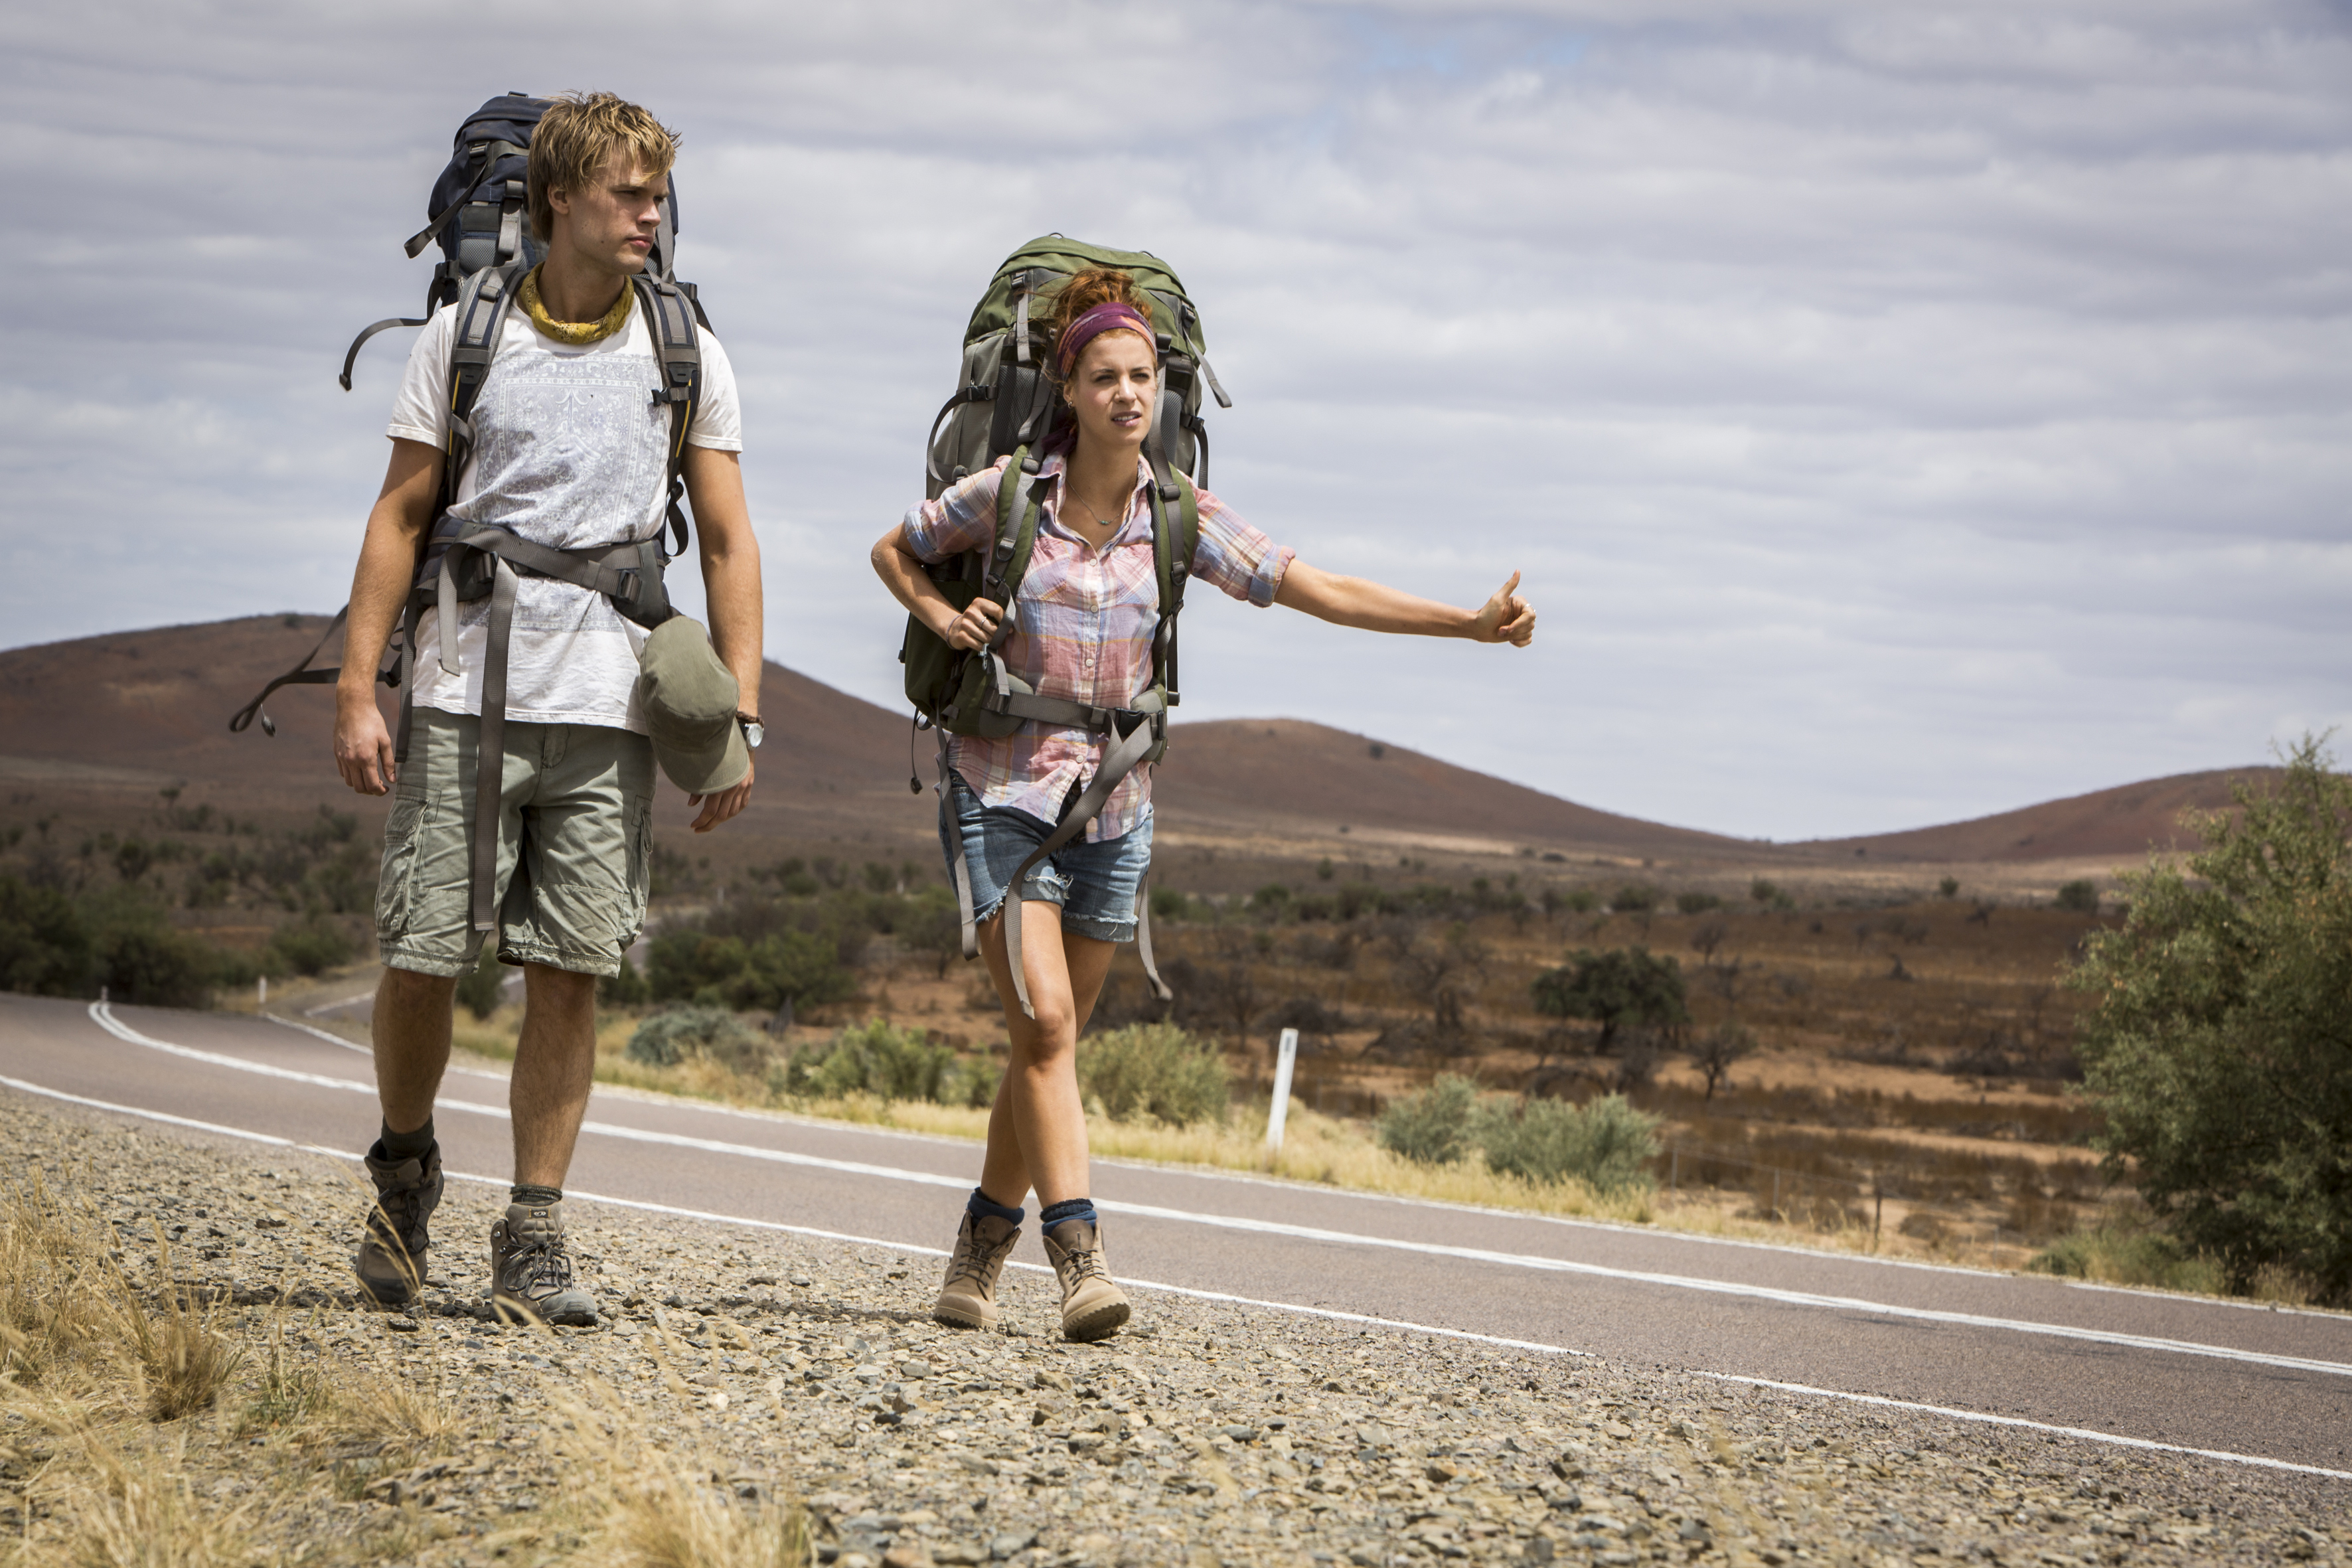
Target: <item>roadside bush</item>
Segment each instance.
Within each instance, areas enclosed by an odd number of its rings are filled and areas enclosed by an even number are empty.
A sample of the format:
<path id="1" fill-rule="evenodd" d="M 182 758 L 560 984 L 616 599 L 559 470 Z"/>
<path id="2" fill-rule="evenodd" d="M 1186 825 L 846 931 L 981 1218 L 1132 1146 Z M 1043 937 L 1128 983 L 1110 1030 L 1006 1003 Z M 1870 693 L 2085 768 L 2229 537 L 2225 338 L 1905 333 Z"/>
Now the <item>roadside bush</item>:
<path id="1" fill-rule="evenodd" d="M 1376 1125 L 1376 1137 L 1381 1148 L 1420 1163 L 1446 1164 L 1461 1157 L 1469 1144 L 1471 1126 L 1477 1106 L 1478 1087 L 1472 1079 L 1455 1075 L 1441 1075 L 1425 1089 L 1391 1102 Z"/>
<path id="2" fill-rule="evenodd" d="M 625 951 L 622 955 L 618 973 L 613 976 L 601 978 L 596 985 L 600 1005 L 615 1007 L 641 1006 L 651 1000 L 651 988 L 644 974 L 636 968 Z"/>
<path id="3" fill-rule="evenodd" d="M 884 1099 L 949 1103 L 958 1100 L 953 1048 L 930 1043 L 921 1030 L 900 1029 L 877 1017 L 865 1025 L 845 1027 L 824 1044 L 796 1049 L 782 1068 L 782 1087 L 786 1094 L 815 1098 L 841 1098 L 857 1092 Z"/>
<path id="4" fill-rule="evenodd" d="M 1555 1100 L 1533 1099 L 1479 1119 L 1474 1131 L 1491 1170 L 1549 1184 L 1574 1178 L 1604 1194 L 1647 1188 L 1654 1184 L 1645 1163 L 1659 1151 L 1655 1132 L 1661 1119 L 1635 1109 L 1620 1095 L 1611 1094 L 1580 1106 Z"/>
<path id="5" fill-rule="evenodd" d="M 1179 1128 L 1205 1121 L 1223 1123 L 1230 1114 L 1231 1073 L 1213 1041 L 1165 1023 L 1143 1023 L 1090 1035 L 1079 1040 L 1076 1067 L 1082 1097 L 1113 1120 L 1126 1121 L 1146 1116 Z"/>
<path id="6" fill-rule="evenodd" d="M 350 961 L 356 948 L 346 930 L 330 919 L 315 917 L 280 926 L 269 941 L 268 957 L 279 972 L 312 976 Z"/>
<path id="7" fill-rule="evenodd" d="M 768 1055 L 768 1043 L 730 1011 L 721 1008 L 690 1005 L 664 1010 L 646 1018 L 635 1032 L 624 1052 L 629 1060 L 654 1067 L 675 1067 L 691 1056 L 702 1056 L 740 1072 L 756 1068 Z"/>
<path id="8" fill-rule="evenodd" d="M 69 899 L 55 889 L 30 886 L 11 875 L 0 877 L 0 986 L 17 992 L 58 996 L 82 994 L 92 961 L 89 934 Z"/>
<path id="9" fill-rule="evenodd" d="M 2055 903 L 2058 909 L 2077 912 L 2096 913 L 2100 901 L 2098 889 L 2094 881 L 2087 878 L 2065 882 L 2056 891 Z"/>
<path id="10" fill-rule="evenodd" d="M 505 969 L 496 956 L 497 941 L 494 933 L 485 941 L 474 968 L 459 978 L 456 992 L 456 1002 L 465 1006 L 478 1022 L 488 1019 L 500 1004 Z"/>
<path id="11" fill-rule="evenodd" d="M 840 938 L 817 931 L 786 928 L 749 942 L 739 936 L 716 936 L 691 928 L 664 932 L 653 940 L 648 964 L 651 996 L 656 1002 L 691 1001 L 700 1005 L 773 1012 L 788 998 L 800 1006 L 846 1000 L 856 994 L 856 976 L 842 960 Z"/>
<path id="12" fill-rule="evenodd" d="M 2122 930 L 2093 931 L 2069 983 L 2098 999 L 2081 1021 L 2076 1046 L 2088 1097 L 2106 1119 L 2095 1141 L 2113 1174 L 2129 1168 L 2145 1200 L 2187 1249 L 2217 1258 L 2233 1289 L 2249 1290 L 2263 1269 L 2284 1268 L 2307 1278 L 2323 1305 L 2352 1304 L 2352 778 L 2336 771 L 2315 739 L 2306 738 L 2288 759 L 2284 777 L 2268 791 L 2233 784 L 2237 810 L 2193 819 L 2207 846 L 2181 869 L 2158 863 L 2126 879 L 2131 910 Z"/>

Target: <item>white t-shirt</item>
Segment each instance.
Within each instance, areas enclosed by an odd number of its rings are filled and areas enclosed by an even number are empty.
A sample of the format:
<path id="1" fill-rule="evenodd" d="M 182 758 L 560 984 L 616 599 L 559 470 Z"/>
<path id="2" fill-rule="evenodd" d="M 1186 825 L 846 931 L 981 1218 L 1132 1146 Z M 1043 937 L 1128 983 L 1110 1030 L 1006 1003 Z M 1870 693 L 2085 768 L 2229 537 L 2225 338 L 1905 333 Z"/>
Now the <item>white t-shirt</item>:
<path id="1" fill-rule="evenodd" d="M 669 406 L 652 403 L 658 365 L 642 309 L 633 311 L 625 331 L 580 348 L 548 340 L 517 305 L 509 310 L 473 413 L 477 439 L 451 511 L 467 520 L 496 524 L 534 542 L 565 550 L 641 541 L 659 535 L 666 521 L 667 455 L 673 418 Z M 507 718 L 516 721 L 588 724 L 646 731 L 634 698 L 646 630 L 623 618 L 605 596 L 569 583 L 525 576 L 519 581 L 509 654 Z M 412 349 L 389 425 L 388 435 L 446 449 L 454 304 L 436 311 Z M 480 712 L 489 602 L 487 597 L 459 606 L 459 676 L 440 666 L 437 610 L 426 609 L 419 626 L 414 700 L 420 706 L 468 715 Z M 740 404 L 730 364 L 716 336 L 701 331 L 702 391 L 688 444 L 729 452 L 741 450 Z"/>

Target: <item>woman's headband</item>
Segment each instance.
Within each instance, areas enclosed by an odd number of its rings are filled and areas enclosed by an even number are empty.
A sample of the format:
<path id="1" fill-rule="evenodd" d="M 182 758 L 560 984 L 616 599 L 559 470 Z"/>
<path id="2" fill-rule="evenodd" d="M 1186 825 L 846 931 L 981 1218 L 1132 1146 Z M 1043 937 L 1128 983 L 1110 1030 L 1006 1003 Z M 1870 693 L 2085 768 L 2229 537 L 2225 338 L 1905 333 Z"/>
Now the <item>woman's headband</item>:
<path id="1" fill-rule="evenodd" d="M 1085 346 L 1096 337 L 1107 331 L 1125 330 L 1139 332 L 1148 343 L 1157 344 L 1150 321 L 1134 307 L 1124 302 L 1109 301 L 1090 308 L 1073 321 L 1061 335 L 1056 353 L 1059 375 L 1068 377 Z"/>

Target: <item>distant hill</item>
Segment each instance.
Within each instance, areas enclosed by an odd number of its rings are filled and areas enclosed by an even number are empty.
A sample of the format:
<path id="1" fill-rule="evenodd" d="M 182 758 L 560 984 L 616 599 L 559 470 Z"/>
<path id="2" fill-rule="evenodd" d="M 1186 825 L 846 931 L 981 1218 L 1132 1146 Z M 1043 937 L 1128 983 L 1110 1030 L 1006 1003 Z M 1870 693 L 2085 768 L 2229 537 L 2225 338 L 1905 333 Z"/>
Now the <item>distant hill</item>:
<path id="1" fill-rule="evenodd" d="M 1179 723 L 1157 787 L 1158 808 L 1169 832 L 1276 841 L 1362 833 L 1492 847 L 1682 861 L 1834 863 L 1841 860 L 2022 861 L 2105 856 L 2126 861 L 2177 839 L 2181 809 L 2226 805 L 2228 773 L 2198 773 L 2134 784 L 1951 826 L 1778 847 L 1603 812 L 1360 735 L 1292 719 Z M 269 703 L 280 733 L 230 735 L 226 721 L 267 679 L 289 667 L 325 628 L 323 616 L 271 616 L 121 633 L 0 652 L 0 780 L 24 796 L 65 788 L 81 795 L 140 795 L 184 781 L 193 795 L 299 811 L 323 801 L 373 817 L 382 808 L 344 791 L 328 755 L 332 695 L 325 687 L 283 689 Z M 761 698 L 772 738 L 759 758 L 760 787 L 745 823 L 751 837 L 892 842 L 908 848 L 933 833 L 929 736 L 913 738 L 926 789 L 910 793 L 908 718 L 770 663 Z M 682 818 L 682 803 L 670 802 L 660 821 Z"/>
<path id="2" fill-rule="evenodd" d="M 2224 810 L 2231 805 L 2231 784 L 2237 780 L 2267 781 L 2281 772 L 2266 766 L 2174 775 L 2112 788 L 1954 824 L 1796 846 L 1887 859 L 1946 862 L 2016 862 L 2111 857 L 2125 862 L 2140 860 L 2151 848 L 2194 851 L 2201 840 L 2180 826 L 2184 812 Z"/>

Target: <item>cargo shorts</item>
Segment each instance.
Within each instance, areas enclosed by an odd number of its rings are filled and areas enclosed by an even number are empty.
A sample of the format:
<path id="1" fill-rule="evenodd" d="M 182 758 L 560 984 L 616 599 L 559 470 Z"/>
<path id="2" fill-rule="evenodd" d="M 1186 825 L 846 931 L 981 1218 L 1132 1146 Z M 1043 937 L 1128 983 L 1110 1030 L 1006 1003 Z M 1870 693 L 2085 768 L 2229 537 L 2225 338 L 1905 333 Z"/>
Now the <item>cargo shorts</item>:
<path id="1" fill-rule="evenodd" d="M 649 739 L 614 727 L 509 721 L 505 723 L 495 894 L 499 915 L 498 957 L 509 965 L 534 963 L 600 977 L 618 973 L 622 954 L 642 931 L 648 893 L 654 765 Z M 446 978 L 469 972 L 485 939 L 471 924 L 471 851 L 479 721 L 474 717 L 420 708 L 414 710 L 408 760 L 402 764 L 385 834 L 376 906 L 380 955 L 385 966 Z"/>

